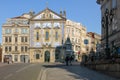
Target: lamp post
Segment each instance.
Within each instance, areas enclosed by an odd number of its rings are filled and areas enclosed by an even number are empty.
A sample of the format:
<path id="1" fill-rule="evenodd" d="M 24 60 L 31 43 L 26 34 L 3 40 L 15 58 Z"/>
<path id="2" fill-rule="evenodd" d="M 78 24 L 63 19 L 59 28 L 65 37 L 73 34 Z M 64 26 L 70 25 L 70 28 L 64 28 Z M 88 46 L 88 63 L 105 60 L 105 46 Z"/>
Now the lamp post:
<path id="1" fill-rule="evenodd" d="M 110 54 L 109 41 L 109 26 L 112 22 L 113 16 L 113 10 L 109 11 L 110 10 L 106 9 L 104 15 L 105 17 L 102 18 L 102 27 L 105 29 L 106 33 L 105 39 L 106 37 L 105 41 L 106 43 L 105 47 L 106 46 L 105 50 L 106 58 L 109 59 L 110 58 Z"/>

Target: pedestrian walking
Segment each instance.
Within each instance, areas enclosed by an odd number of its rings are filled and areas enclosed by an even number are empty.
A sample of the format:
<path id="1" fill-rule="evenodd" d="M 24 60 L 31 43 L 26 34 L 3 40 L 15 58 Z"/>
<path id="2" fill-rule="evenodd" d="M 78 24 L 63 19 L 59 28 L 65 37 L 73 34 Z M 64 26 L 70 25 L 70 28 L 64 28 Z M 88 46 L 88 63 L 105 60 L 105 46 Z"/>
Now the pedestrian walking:
<path id="1" fill-rule="evenodd" d="M 73 57 L 74 56 L 70 56 L 70 65 L 72 65 Z"/>
<path id="2" fill-rule="evenodd" d="M 66 64 L 66 66 L 68 66 L 69 58 L 69 56 L 66 56 L 65 60 Z"/>

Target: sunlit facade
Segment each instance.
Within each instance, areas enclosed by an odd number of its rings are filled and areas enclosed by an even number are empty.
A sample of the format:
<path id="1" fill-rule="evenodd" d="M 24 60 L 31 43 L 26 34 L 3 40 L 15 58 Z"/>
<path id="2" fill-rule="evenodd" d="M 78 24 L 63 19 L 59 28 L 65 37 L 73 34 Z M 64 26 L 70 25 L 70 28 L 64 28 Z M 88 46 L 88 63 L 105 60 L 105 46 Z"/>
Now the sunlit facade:
<path id="1" fill-rule="evenodd" d="M 67 39 L 67 37 L 69 37 L 71 42 L 72 42 L 72 46 L 73 52 L 75 56 L 75 59 L 79 61 L 81 60 L 81 57 L 82 53 L 85 53 L 85 47 L 84 40 L 86 37 L 86 32 L 87 34 L 86 27 L 84 26 L 80 23 L 76 22 L 66 19 L 66 12 L 64 11 L 60 11 L 60 14 L 57 13 L 48 8 L 47 8 L 42 11 L 36 14 L 34 12 L 30 11 L 29 13 L 25 13 L 22 15 L 21 16 L 8 19 L 2 26 L 2 49 L 3 47 L 2 56 L 2 62 L 5 62 L 8 58 L 10 61 L 17 62 L 53 62 L 57 61 L 55 60 L 57 56 L 56 55 L 56 47 L 61 46 L 63 46 L 64 43 Z M 64 54 L 64 52 L 62 50 L 60 53 Z M 61 48 L 64 49 L 63 47 Z"/>

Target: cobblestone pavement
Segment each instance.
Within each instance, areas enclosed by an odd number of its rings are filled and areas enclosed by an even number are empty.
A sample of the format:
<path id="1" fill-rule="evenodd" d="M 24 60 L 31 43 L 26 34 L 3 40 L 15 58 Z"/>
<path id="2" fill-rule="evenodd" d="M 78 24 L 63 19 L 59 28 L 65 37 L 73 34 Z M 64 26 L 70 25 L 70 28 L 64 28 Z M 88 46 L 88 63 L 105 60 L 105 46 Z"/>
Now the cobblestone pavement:
<path id="1" fill-rule="evenodd" d="M 0 62 L 0 67 L 6 66 L 7 65 L 11 65 L 9 64 Z"/>
<path id="2" fill-rule="evenodd" d="M 43 77 L 44 76 L 41 80 L 120 80 L 120 79 L 116 79 L 112 77 L 105 75 L 95 71 L 90 70 L 84 67 L 82 67 L 78 64 L 74 64 L 71 66 L 66 66 L 62 64 L 56 64 L 58 65 L 53 64 L 55 65 L 44 65 L 46 68 L 43 73 Z"/>
<path id="3" fill-rule="evenodd" d="M 75 63 L 71 66 L 66 66 L 65 64 L 59 63 L 36 63 L 32 64 L 26 63 L 14 63 L 12 64 L 2 64 L 0 68 L 0 80 L 120 80 L 120 79 L 116 79 L 114 78 L 100 73 L 86 68 L 81 66 L 80 65 L 79 63 Z"/>

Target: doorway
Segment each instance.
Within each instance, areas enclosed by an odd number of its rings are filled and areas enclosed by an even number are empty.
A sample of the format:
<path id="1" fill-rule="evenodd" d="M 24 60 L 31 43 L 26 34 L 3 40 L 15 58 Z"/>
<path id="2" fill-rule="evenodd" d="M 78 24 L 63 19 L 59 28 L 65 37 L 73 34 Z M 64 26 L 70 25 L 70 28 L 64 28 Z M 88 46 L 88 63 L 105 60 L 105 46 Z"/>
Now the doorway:
<path id="1" fill-rule="evenodd" d="M 49 51 L 45 51 L 45 59 L 44 57 L 45 61 L 46 62 L 50 62 L 50 52 Z"/>

